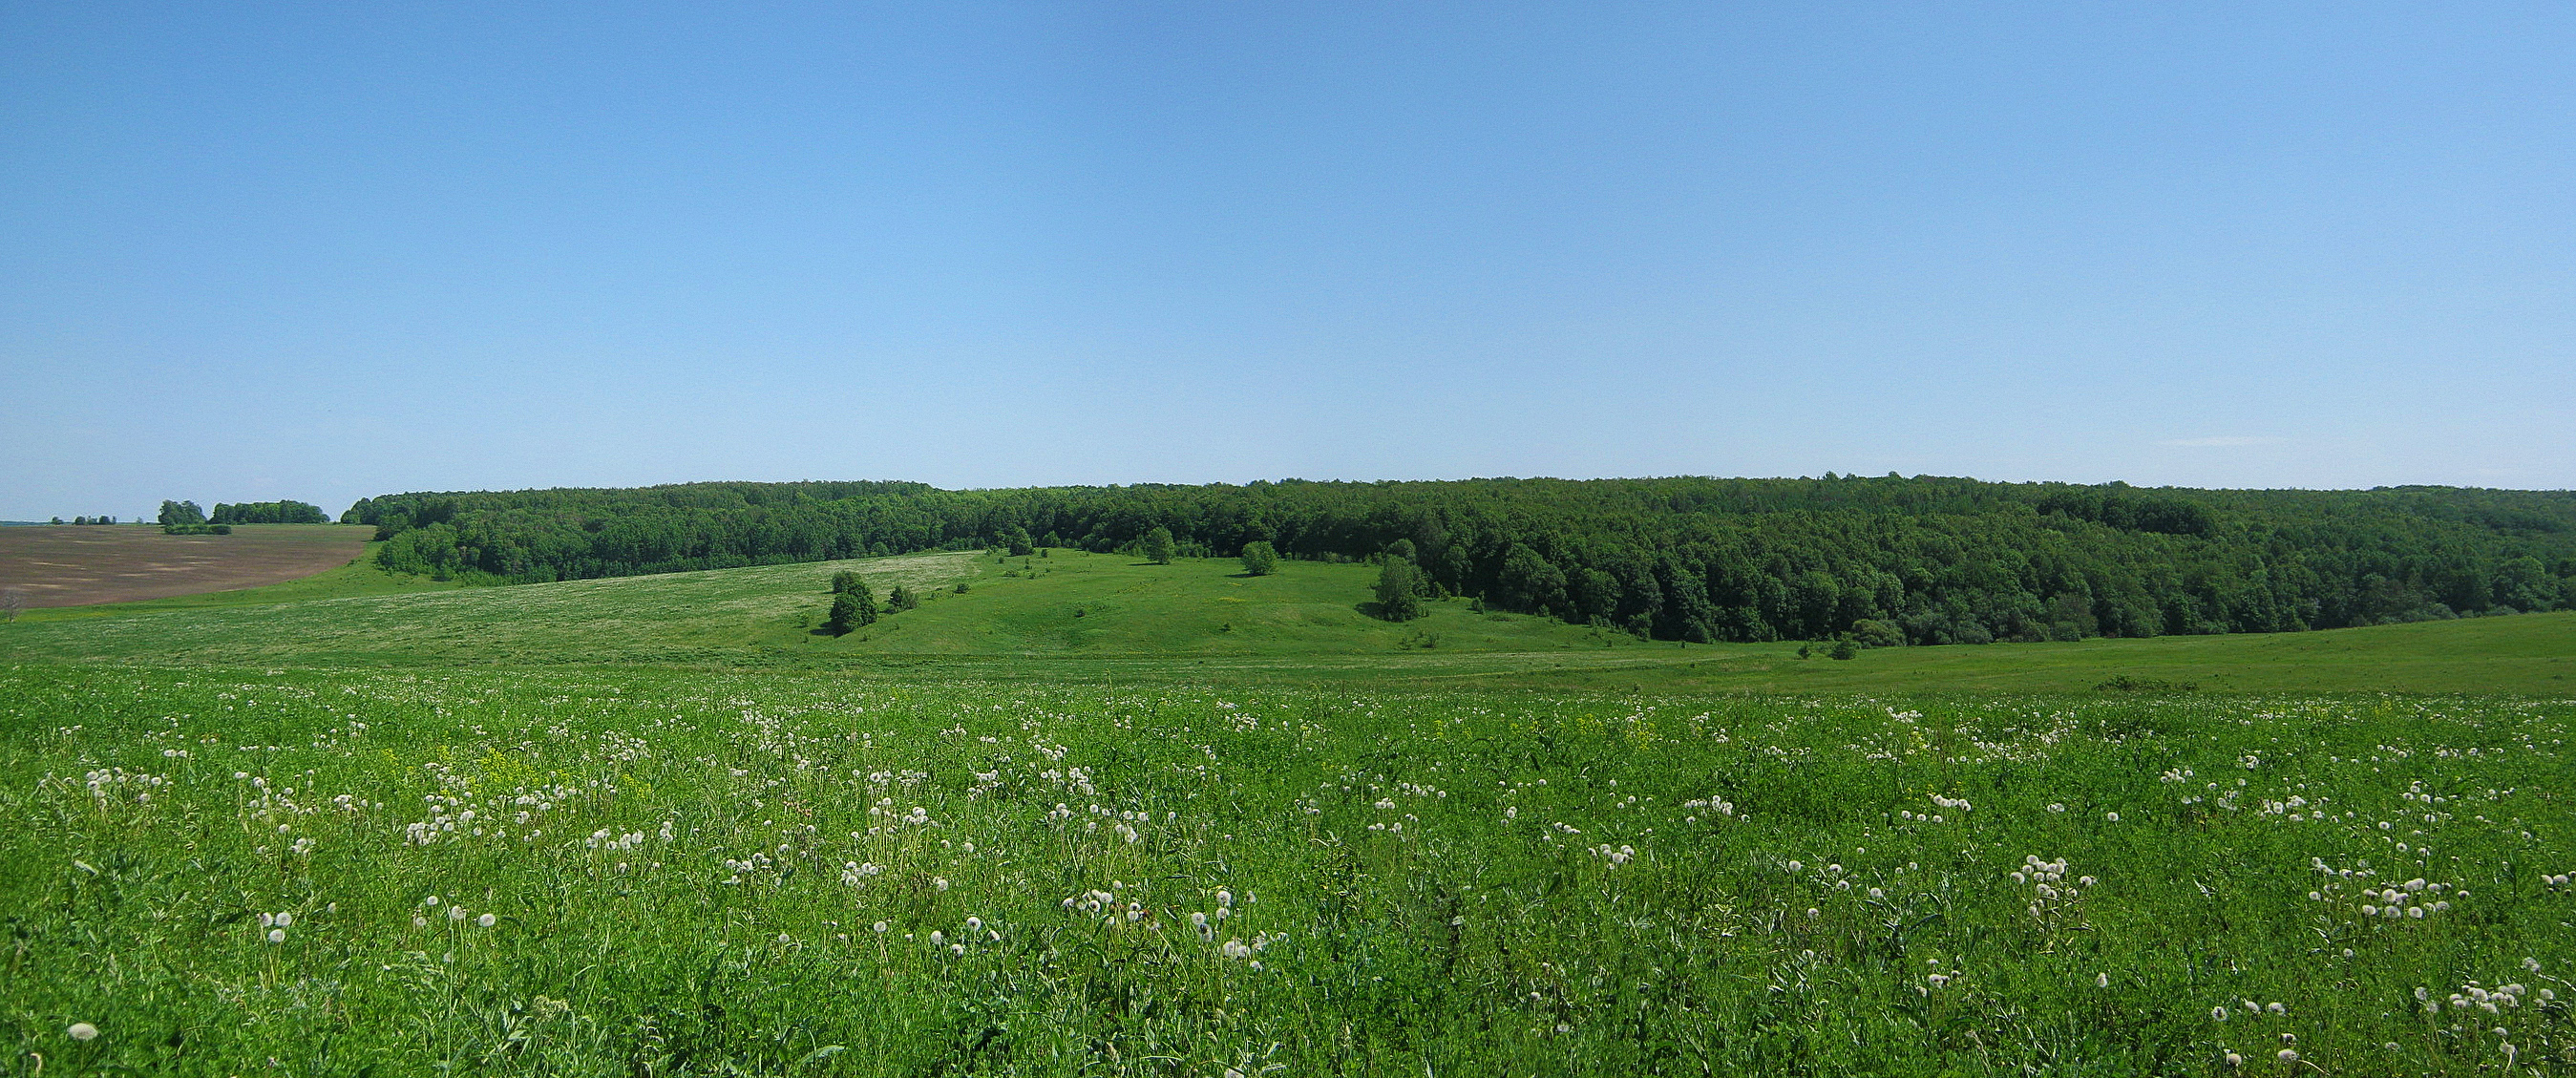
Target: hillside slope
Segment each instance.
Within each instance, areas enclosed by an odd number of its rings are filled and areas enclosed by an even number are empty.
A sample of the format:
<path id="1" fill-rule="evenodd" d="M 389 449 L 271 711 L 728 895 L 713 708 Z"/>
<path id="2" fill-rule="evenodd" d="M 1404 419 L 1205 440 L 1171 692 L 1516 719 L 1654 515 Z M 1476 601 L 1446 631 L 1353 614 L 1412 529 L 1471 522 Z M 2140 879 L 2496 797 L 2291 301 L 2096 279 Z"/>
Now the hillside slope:
<path id="1" fill-rule="evenodd" d="M 1363 613 L 1374 571 L 1363 565 L 1291 561 L 1275 577 L 1247 578 L 1231 560 L 1184 559 L 1159 567 L 1124 557 L 1055 550 L 1052 557 L 1003 559 L 963 552 L 513 586 L 182 609 L 154 603 L 87 608 L 87 617 L 0 625 L 0 663 L 86 662 L 304 666 L 612 665 L 761 666 L 861 673 L 1045 680 L 1226 680 L 1622 688 L 1662 691 L 1843 693 L 2087 691 L 2117 677 L 2217 691 L 2393 691 L 2569 695 L 2576 666 L 2576 614 L 2561 612 L 2300 633 L 1877 649 L 1846 661 L 1799 657 L 1800 644 L 1695 644 L 1648 641 L 1535 616 L 1477 610 L 1465 599 L 1431 603 L 1428 617 L 1396 626 Z M 819 632 L 831 573 L 858 571 L 881 597 L 899 583 L 922 593 L 923 605 L 841 638 Z"/>

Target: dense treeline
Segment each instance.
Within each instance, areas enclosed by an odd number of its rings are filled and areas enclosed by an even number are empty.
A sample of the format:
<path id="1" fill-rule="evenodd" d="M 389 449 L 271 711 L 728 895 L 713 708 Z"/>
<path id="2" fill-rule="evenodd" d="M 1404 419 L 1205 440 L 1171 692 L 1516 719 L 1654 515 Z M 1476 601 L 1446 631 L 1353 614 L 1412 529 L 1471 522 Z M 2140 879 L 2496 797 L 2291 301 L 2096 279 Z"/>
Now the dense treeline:
<path id="1" fill-rule="evenodd" d="M 330 522 L 328 515 L 316 505 L 289 500 L 235 504 L 217 504 L 210 522 L 217 524 L 321 524 Z"/>
<path id="2" fill-rule="evenodd" d="M 1940 477 L 1819 479 L 1498 480 L 945 490 L 908 482 L 708 483 L 634 489 L 402 494 L 361 500 L 341 520 L 377 526 L 383 564 L 398 570 L 514 583 L 1012 544 L 1128 551 L 1161 530 L 1182 554 L 1230 556 L 1259 541 L 1287 559 L 1407 558 L 1433 594 L 1474 595 L 1498 607 L 1617 627 L 1664 640 L 1820 639 L 1849 633 L 1866 642 L 1939 643 L 2310 629 L 2576 606 L 2576 493 L 2412 487 L 2355 491 L 2236 491 L 1998 483 Z"/>

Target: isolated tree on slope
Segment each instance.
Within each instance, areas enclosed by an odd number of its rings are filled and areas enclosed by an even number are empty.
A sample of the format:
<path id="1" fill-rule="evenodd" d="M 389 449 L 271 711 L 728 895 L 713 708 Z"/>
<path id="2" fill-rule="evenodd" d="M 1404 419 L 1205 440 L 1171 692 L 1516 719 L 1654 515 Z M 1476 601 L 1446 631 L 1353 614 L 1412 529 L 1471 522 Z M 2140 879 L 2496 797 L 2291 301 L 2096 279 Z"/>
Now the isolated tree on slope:
<path id="1" fill-rule="evenodd" d="M 844 635 L 858 627 L 871 624 L 877 619 L 877 611 L 872 601 L 862 599 L 861 593 L 845 591 L 835 595 L 824 628 L 835 636 Z"/>
<path id="2" fill-rule="evenodd" d="M 1142 552 L 1148 561 L 1154 564 L 1170 564 L 1176 552 L 1176 542 L 1172 533 L 1167 527 L 1158 526 L 1146 535 L 1142 542 Z"/>
<path id="3" fill-rule="evenodd" d="M 1254 576 L 1273 575 L 1277 570 L 1279 556 L 1271 543 L 1264 541 L 1256 541 L 1244 544 L 1240 556 L 1248 573 Z"/>
<path id="4" fill-rule="evenodd" d="M 1420 572 L 1412 562 L 1400 559 L 1389 559 L 1383 565 L 1375 589 L 1379 618 L 1396 622 L 1411 620 L 1422 615 L 1424 610 L 1420 595 Z"/>

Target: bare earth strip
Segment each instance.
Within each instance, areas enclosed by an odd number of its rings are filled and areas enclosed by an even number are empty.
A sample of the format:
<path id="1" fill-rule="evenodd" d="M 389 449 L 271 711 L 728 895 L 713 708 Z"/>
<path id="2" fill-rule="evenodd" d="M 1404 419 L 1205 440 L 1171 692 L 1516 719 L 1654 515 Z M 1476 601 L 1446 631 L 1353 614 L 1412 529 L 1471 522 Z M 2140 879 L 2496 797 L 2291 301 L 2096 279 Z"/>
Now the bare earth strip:
<path id="1" fill-rule="evenodd" d="M 331 525 L 261 525 L 237 527 L 229 536 L 173 536 L 147 525 L 0 527 L 0 586 L 21 588 L 28 607 L 61 607 L 152 599 L 266 585 L 298 579 L 344 565 L 360 555 L 373 532 L 371 528 Z"/>

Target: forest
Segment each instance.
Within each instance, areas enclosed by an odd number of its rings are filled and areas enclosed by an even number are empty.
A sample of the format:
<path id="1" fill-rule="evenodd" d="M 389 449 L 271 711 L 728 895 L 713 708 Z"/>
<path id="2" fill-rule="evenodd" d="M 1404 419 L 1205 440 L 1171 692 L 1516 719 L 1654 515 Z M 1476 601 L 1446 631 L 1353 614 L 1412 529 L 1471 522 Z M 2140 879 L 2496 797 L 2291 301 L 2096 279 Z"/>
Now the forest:
<path id="1" fill-rule="evenodd" d="M 1232 556 L 1260 541 L 1288 560 L 1409 560 L 1427 591 L 1660 639 L 1698 641 L 1854 639 L 1868 646 L 2307 630 L 2576 607 L 2576 492 L 2404 487 L 2354 491 L 2212 490 L 1827 474 L 1821 478 L 1312 482 L 949 490 L 908 482 L 697 483 L 639 488 L 393 494 L 359 500 L 340 519 L 376 527 L 384 567 L 437 577 L 515 583 L 836 559 L 940 549 L 1057 547 L 1129 552 L 1155 528 L 1169 529 L 1183 556 Z"/>

